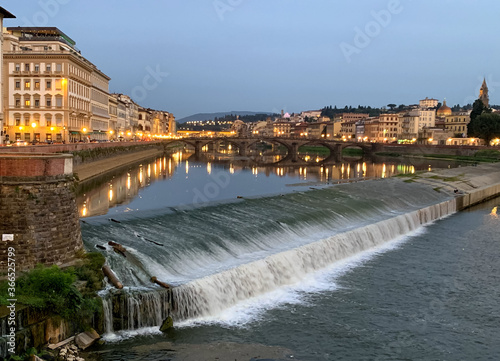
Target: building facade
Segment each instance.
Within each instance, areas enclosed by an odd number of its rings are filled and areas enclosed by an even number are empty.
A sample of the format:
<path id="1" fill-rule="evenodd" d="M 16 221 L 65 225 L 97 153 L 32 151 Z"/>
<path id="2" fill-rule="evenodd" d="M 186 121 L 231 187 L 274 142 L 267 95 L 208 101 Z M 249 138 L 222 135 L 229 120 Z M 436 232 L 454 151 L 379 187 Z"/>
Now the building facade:
<path id="1" fill-rule="evenodd" d="M 109 137 L 109 133 L 111 130 L 110 126 L 109 103 L 109 82 L 110 78 L 94 67 L 91 74 L 91 81 L 92 85 L 91 90 L 91 108 L 92 112 L 91 119 L 91 132 L 89 132 L 89 138 L 97 140 L 107 140 Z"/>
<path id="2" fill-rule="evenodd" d="M 105 94 L 109 78 L 103 74 L 89 61 L 82 56 L 76 47 L 76 43 L 59 29 L 52 27 L 13 27 L 5 29 L 3 47 L 4 53 L 5 81 L 3 85 L 6 135 L 9 141 L 44 142 L 61 142 L 86 140 L 94 135 L 94 129 L 106 133 L 109 125 L 108 104 L 108 98 L 98 97 L 96 90 Z M 101 78 L 102 84 L 96 79 Z"/>
<path id="3" fill-rule="evenodd" d="M 4 77 L 3 74 L 3 31 L 0 31 L 0 145 L 4 144 L 4 139 L 7 133 L 7 128 L 4 129 L 3 98 L 4 98 L 3 91 L 3 81 Z M 15 18 L 15 16 L 6 10 L 2 7 L 0 7 L 0 29 L 3 29 L 3 19 L 5 18 L 9 19 L 10 18 Z"/>
<path id="4" fill-rule="evenodd" d="M 420 108 L 436 108 L 439 102 L 437 99 L 434 99 L 426 97 L 425 99 L 419 101 L 419 104 Z"/>
<path id="5" fill-rule="evenodd" d="M 470 115 L 467 113 L 455 113 L 445 117 L 445 129 L 450 132 L 453 133 L 453 137 L 456 138 L 462 137 L 465 138 L 467 137 L 467 126 L 470 121 Z"/>

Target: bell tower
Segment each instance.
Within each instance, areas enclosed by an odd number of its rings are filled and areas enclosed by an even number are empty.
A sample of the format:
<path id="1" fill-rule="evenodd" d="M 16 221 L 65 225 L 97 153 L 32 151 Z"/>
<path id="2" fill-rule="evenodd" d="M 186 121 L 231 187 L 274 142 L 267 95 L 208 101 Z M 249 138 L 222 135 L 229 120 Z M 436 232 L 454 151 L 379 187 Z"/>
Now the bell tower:
<path id="1" fill-rule="evenodd" d="M 489 108 L 489 102 L 488 89 L 485 78 L 483 81 L 483 82 L 482 86 L 481 86 L 479 94 L 479 98 L 483 103 L 486 108 Z"/>

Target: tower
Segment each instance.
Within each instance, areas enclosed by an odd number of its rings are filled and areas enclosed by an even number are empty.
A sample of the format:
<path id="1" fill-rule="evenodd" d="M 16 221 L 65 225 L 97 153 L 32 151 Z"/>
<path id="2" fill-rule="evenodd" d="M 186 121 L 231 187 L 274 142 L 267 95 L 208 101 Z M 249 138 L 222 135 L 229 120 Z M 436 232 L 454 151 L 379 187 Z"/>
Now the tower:
<path id="1" fill-rule="evenodd" d="M 489 108 L 489 103 L 488 88 L 486 82 L 486 81 L 484 78 L 479 94 L 479 98 L 483 103 L 486 108 Z"/>

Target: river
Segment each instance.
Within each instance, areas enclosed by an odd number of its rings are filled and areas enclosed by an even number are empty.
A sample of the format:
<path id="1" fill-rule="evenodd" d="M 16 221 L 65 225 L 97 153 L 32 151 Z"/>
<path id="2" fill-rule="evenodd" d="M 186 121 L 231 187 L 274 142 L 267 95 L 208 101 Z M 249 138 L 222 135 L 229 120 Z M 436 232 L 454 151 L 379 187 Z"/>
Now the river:
<path id="1" fill-rule="evenodd" d="M 190 305 L 174 317 L 176 328 L 165 334 L 159 334 L 157 325 L 144 324 L 117 332 L 108 327 L 107 343 L 92 354 L 102 360 L 262 360 L 338 360 L 398 360 L 402 359 L 427 360 L 493 359 L 500 351 L 493 338 L 500 332 L 499 313 L 496 303 L 500 292 L 497 236 L 500 226 L 494 201 L 466 212 L 453 213 L 454 195 L 391 177 L 398 172 L 412 173 L 435 165 L 421 162 L 354 160 L 326 167 L 260 168 L 229 163 L 196 163 L 179 154 L 140 165 L 85 192 L 79 197 L 84 243 L 90 250 L 111 240 L 122 243 L 141 264 L 131 264 L 108 248 L 105 252 L 110 265 L 131 293 L 158 291 L 150 284 L 149 277 L 153 275 L 176 286 L 176 298 Z M 440 162 L 441 167 L 458 166 Z"/>

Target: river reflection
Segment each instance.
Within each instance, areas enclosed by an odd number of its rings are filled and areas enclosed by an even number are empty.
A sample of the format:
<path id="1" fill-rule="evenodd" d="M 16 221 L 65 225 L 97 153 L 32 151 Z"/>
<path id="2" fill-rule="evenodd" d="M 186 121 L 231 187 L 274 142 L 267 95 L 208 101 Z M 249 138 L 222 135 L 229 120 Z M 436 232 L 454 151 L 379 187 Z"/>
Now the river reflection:
<path id="1" fill-rule="evenodd" d="M 113 175 L 95 184 L 84 183 L 78 193 L 77 201 L 79 213 L 82 218 L 108 214 L 112 208 L 114 213 L 122 213 L 166 207 L 175 207 L 245 197 L 251 197 L 292 192 L 302 187 L 325 184 L 333 184 L 347 181 L 389 177 L 401 173 L 414 173 L 419 170 L 427 170 L 433 166 L 427 162 L 423 164 L 412 164 L 410 160 L 393 159 L 389 160 L 356 159 L 346 160 L 331 165 L 271 166 L 259 166 L 250 164 L 247 160 L 212 158 L 196 159 L 192 153 L 179 152 L 174 154 L 161 156 L 131 167 L 123 173 Z M 438 167 L 457 166 L 441 162 Z"/>

